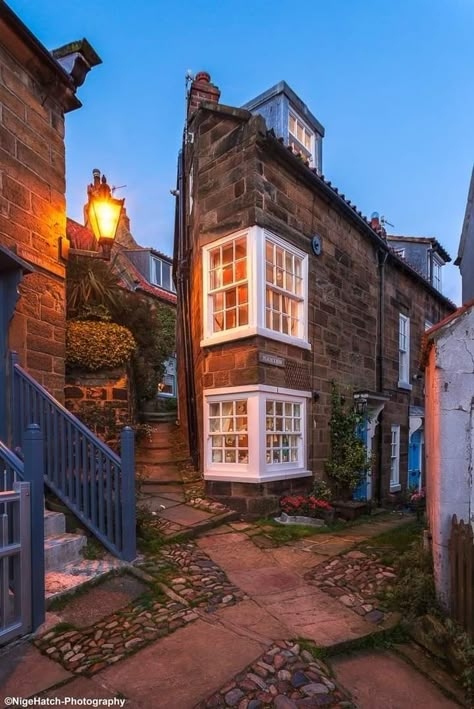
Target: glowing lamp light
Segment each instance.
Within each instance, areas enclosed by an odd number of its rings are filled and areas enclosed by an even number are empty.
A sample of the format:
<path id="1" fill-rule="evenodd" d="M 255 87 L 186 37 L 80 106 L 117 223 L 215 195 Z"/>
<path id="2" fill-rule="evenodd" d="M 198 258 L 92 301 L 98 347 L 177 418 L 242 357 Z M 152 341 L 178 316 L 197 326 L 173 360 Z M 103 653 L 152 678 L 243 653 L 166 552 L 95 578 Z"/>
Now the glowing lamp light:
<path id="1" fill-rule="evenodd" d="M 112 197 L 111 190 L 106 180 L 105 176 L 100 177 L 100 170 L 93 170 L 94 183 L 88 189 L 89 198 L 88 209 L 88 217 L 89 225 L 93 232 L 106 258 L 109 258 L 111 250 L 116 234 L 124 203 L 124 199 L 116 199 Z"/>

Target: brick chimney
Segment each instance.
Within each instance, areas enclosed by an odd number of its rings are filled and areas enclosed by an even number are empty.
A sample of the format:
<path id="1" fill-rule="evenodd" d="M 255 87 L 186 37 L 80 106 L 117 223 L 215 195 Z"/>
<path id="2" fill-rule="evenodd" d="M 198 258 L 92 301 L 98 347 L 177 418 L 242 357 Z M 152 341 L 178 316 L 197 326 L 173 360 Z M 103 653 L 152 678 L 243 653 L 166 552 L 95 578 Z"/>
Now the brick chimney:
<path id="1" fill-rule="evenodd" d="M 191 84 L 191 85 L 188 97 L 188 119 L 192 116 L 203 102 L 219 103 L 220 91 L 217 86 L 211 83 L 211 76 L 206 72 L 198 72 Z"/>

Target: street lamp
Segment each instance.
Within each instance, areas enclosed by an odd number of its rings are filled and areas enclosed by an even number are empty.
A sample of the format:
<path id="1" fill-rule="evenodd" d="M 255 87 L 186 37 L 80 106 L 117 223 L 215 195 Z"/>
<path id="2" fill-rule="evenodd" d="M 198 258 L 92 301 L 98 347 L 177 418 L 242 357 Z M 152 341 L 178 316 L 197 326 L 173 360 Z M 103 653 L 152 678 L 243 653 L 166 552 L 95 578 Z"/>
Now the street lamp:
<path id="1" fill-rule="evenodd" d="M 98 169 L 93 169 L 93 183 L 88 186 L 88 202 L 87 209 L 89 225 L 93 232 L 103 253 L 105 258 L 109 259 L 123 207 L 124 199 L 116 199 L 112 196 L 111 189 L 107 182 L 105 175 L 102 175 Z"/>

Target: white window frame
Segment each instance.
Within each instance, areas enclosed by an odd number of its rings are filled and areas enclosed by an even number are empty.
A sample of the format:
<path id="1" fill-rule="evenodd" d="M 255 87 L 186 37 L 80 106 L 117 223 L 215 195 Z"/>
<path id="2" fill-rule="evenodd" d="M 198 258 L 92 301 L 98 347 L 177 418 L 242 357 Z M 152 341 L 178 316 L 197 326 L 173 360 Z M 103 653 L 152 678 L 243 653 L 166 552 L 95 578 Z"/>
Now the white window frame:
<path id="1" fill-rule="evenodd" d="M 431 321 L 427 320 L 425 320 L 424 324 L 424 328 L 425 332 L 430 329 L 433 325 L 433 323 Z"/>
<path id="2" fill-rule="evenodd" d="M 444 264 L 433 254 L 432 261 L 432 277 L 431 279 L 433 287 L 437 289 L 440 293 L 442 289 L 442 273 L 441 269 Z"/>
<path id="3" fill-rule="evenodd" d="M 290 108 L 288 109 L 288 128 L 289 144 L 292 138 L 296 143 L 297 147 L 301 147 L 305 152 L 310 154 L 310 162 L 315 163 L 315 131 L 302 119 L 300 115 Z M 311 141 L 311 147 L 309 148 L 290 129 L 290 117 L 294 119 L 296 123 L 300 123 L 303 129 L 307 131 L 310 135 Z"/>
<path id="4" fill-rule="evenodd" d="M 390 492 L 395 492 L 401 490 L 400 479 L 400 424 L 391 425 L 391 444 L 390 483 Z"/>
<path id="5" fill-rule="evenodd" d="M 162 379 L 158 386 L 158 391 L 157 396 L 160 398 L 176 398 L 177 394 L 177 370 L 176 357 L 172 356 L 163 362 L 164 370 Z M 172 393 L 161 391 L 159 388 L 164 381 L 167 376 L 173 378 Z"/>
<path id="6" fill-rule="evenodd" d="M 173 280 L 173 268 L 172 263 L 153 254 L 151 256 L 151 275 L 150 282 L 166 291 L 175 293 L 176 292 Z M 162 271 L 163 263 L 170 267 L 170 289 L 163 285 Z M 158 262 L 160 265 L 160 279 L 155 278 L 156 271 Z"/>
<path id="7" fill-rule="evenodd" d="M 411 390 L 412 386 L 410 383 L 410 318 L 402 313 L 399 313 L 398 343 L 399 359 L 399 376 L 398 387 L 404 389 Z M 401 342 L 404 337 L 405 343 Z"/>
<path id="8" fill-rule="evenodd" d="M 307 400 L 311 396 L 310 392 L 294 390 L 264 385 L 253 385 L 218 389 L 209 389 L 204 391 L 203 429 L 204 433 L 204 478 L 210 480 L 256 483 L 287 479 L 293 477 L 306 477 L 313 474 L 307 468 Z M 247 399 L 248 463 L 213 463 L 211 456 L 211 435 L 209 423 L 210 404 L 215 402 Z M 267 400 L 297 403 L 301 405 L 301 435 L 299 445 L 300 456 L 297 462 L 274 463 L 266 464 L 266 404 Z"/>
<path id="9" fill-rule="evenodd" d="M 205 245 L 202 250 L 203 322 L 203 335 L 200 345 L 204 347 L 253 336 L 258 335 L 310 350 L 311 346 L 308 340 L 308 254 L 275 234 L 259 226 L 253 226 L 248 229 L 239 231 Z M 212 298 L 209 291 L 210 253 L 213 249 L 242 236 L 247 237 L 247 274 L 248 296 L 248 325 L 236 327 L 225 331 L 213 332 Z M 266 327 L 266 302 L 265 247 L 267 239 L 298 257 L 302 260 L 301 270 L 302 280 L 300 331 L 298 336 L 275 331 Z"/>

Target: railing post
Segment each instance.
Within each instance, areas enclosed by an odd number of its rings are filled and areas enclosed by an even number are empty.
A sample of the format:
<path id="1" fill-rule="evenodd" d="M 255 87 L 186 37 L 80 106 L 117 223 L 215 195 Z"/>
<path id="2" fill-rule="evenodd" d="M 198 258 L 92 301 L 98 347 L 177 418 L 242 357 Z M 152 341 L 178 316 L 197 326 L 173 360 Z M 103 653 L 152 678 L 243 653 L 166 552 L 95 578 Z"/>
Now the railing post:
<path id="1" fill-rule="evenodd" d="M 44 546 L 44 454 L 43 435 L 38 424 L 30 424 L 24 435 L 24 479 L 31 484 L 31 557 L 32 561 L 31 574 L 32 622 L 33 630 L 37 629 L 45 620 L 45 569 Z"/>
<path id="2" fill-rule="evenodd" d="M 11 414 L 11 419 L 9 435 L 12 445 L 10 446 L 14 449 L 21 446 L 21 439 L 22 433 L 20 425 L 19 399 L 17 385 L 16 387 L 15 365 L 19 363 L 19 358 L 17 353 L 13 351 L 11 353 L 9 377 Z"/>
<path id="3" fill-rule="evenodd" d="M 136 555 L 136 508 L 135 485 L 135 454 L 134 433 L 132 429 L 127 426 L 122 430 L 121 437 L 121 504 L 122 526 L 122 558 L 127 561 L 131 561 L 135 559 Z"/>

